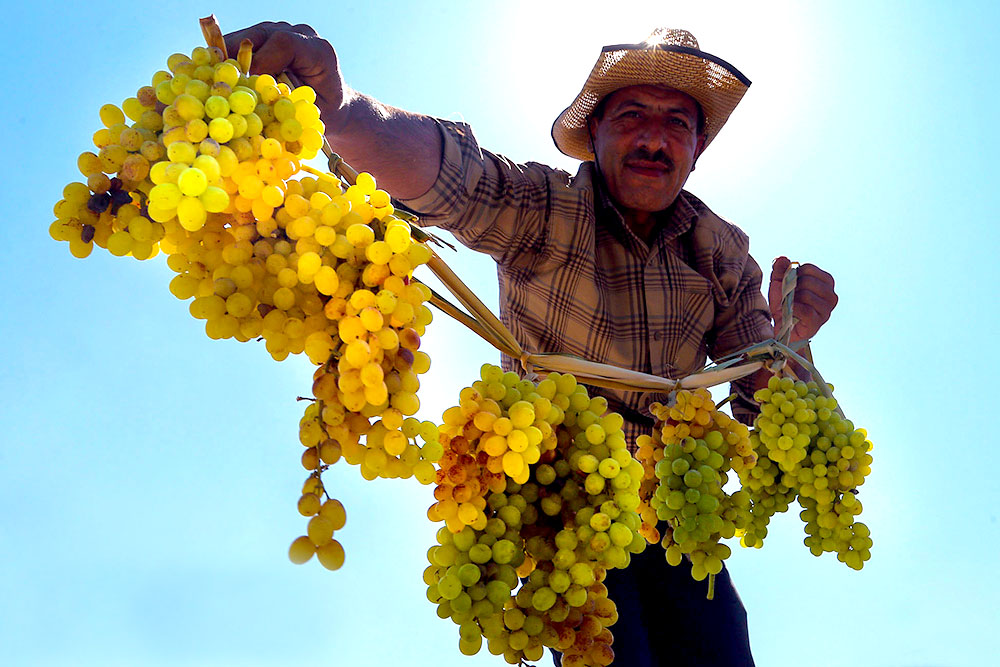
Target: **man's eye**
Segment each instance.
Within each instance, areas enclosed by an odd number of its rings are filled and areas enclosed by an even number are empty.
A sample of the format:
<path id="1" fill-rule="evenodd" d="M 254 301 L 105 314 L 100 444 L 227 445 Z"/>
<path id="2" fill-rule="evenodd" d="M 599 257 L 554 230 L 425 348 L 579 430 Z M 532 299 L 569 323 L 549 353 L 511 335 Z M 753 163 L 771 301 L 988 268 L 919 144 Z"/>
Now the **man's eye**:
<path id="1" fill-rule="evenodd" d="M 671 123 L 686 129 L 689 126 L 687 121 L 685 119 L 678 117 L 674 117 L 670 119 Z"/>

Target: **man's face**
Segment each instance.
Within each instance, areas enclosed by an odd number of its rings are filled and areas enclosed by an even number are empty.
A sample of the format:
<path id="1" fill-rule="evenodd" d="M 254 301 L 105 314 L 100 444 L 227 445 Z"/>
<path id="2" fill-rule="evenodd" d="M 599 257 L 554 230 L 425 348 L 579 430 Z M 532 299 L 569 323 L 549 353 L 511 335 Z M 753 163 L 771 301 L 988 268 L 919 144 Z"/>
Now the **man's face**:
<path id="1" fill-rule="evenodd" d="M 690 96 L 672 89 L 644 85 L 624 88 L 613 93 L 607 99 L 602 117 L 589 119 L 596 158 L 613 200 L 628 212 L 651 213 L 667 209 L 678 195 L 704 146 L 704 136 L 699 136 L 697 131 L 698 105 Z"/>

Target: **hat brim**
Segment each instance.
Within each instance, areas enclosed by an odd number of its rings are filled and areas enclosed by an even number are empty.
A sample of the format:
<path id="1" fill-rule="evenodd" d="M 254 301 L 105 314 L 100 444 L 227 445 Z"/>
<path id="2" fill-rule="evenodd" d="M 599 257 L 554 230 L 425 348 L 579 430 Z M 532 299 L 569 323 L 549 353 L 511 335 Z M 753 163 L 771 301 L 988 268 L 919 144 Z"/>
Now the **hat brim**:
<path id="1" fill-rule="evenodd" d="M 716 136 L 751 84 L 750 80 L 729 63 L 698 49 L 684 46 L 639 43 L 605 46 L 581 91 L 574 100 L 557 118 L 552 127 L 552 136 L 557 148 L 566 155 L 585 161 L 595 159 L 590 147 L 587 122 L 594 109 L 604 97 L 622 88 L 638 85 L 666 86 L 688 94 L 699 103 L 705 116 L 706 147 Z"/>

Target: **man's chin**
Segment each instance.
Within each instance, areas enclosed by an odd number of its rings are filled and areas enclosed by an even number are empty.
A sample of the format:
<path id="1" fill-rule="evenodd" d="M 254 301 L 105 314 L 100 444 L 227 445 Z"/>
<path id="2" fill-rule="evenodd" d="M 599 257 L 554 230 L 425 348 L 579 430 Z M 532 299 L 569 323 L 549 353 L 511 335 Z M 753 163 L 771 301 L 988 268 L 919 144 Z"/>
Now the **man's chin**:
<path id="1" fill-rule="evenodd" d="M 671 196 L 660 191 L 648 193 L 628 195 L 623 197 L 622 205 L 627 209 L 638 212 L 653 213 L 661 211 L 670 207 L 676 197 L 676 193 Z"/>

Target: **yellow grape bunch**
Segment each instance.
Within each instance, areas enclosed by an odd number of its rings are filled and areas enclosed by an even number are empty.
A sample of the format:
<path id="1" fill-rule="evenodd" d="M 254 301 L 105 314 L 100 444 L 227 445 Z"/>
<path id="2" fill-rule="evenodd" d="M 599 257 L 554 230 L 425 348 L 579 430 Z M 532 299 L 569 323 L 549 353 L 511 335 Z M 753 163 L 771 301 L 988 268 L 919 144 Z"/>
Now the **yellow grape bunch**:
<path id="1" fill-rule="evenodd" d="M 725 490 L 730 470 L 740 475 L 756 466 L 757 458 L 752 448 L 747 427 L 718 409 L 707 389 L 674 391 L 671 405 L 653 404 L 650 409 L 655 419 L 653 436 L 639 436 L 637 456 L 645 468 L 642 499 L 643 533 L 649 542 L 661 541 L 668 563 L 677 566 L 685 555 L 692 561 L 691 574 L 697 581 L 718 574 L 732 550 L 721 541 L 739 535 L 749 524 L 750 495 L 741 489 L 730 495 Z M 665 534 L 661 536 L 657 527 L 661 521 L 666 527 Z"/>
<path id="2" fill-rule="evenodd" d="M 754 397 L 761 407 L 750 438 L 763 466 L 740 474 L 743 486 L 751 495 L 753 520 L 743 539 L 744 545 L 759 547 L 767 533 L 768 522 L 775 513 L 786 511 L 790 502 L 796 499 L 803 508 L 799 516 L 805 523 L 805 544 L 816 557 L 825 552 L 836 552 L 839 560 L 853 569 L 860 569 L 871 556 L 872 541 L 868 527 L 855 518 L 863 512 L 857 491 L 871 471 L 872 445 L 864 429 L 857 428 L 840 413 L 830 385 L 826 396 L 816 382 L 805 382 L 775 375 L 769 379 L 768 386 L 757 391 Z"/>
<path id="3" fill-rule="evenodd" d="M 225 213 L 231 219 L 245 213 L 244 222 L 269 219 L 284 200 L 287 179 L 298 172 L 300 160 L 315 157 L 322 145 L 324 128 L 315 102 L 315 93 L 306 86 L 291 90 L 268 75 L 248 76 L 249 57 L 242 68 L 235 59 L 225 60 L 219 48 L 196 47 L 189 56 L 178 53 L 167 58 L 167 69 L 156 72 L 151 81 L 120 105 L 105 104 L 98 113 L 103 126 L 93 134 L 94 151 L 83 152 L 77 162 L 85 181 L 68 184 L 55 208 L 56 221 L 49 229 L 55 239 L 69 242 L 73 255 L 87 257 L 95 244 L 117 255 L 146 259 L 156 254 L 157 247 L 165 238 L 169 248 L 186 237 L 181 231 L 194 232 L 202 228 L 213 213 Z"/>
<path id="4" fill-rule="evenodd" d="M 537 384 L 487 363 L 482 367 L 480 379 L 460 391 L 459 404 L 445 411 L 438 437 L 443 448 L 435 479 L 434 502 L 427 514 L 432 520 L 445 523 L 428 553 L 429 565 L 424 574 L 429 600 L 437 605 L 438 615 L 459 625 L 459 649 L 466 654 L 478 653 L 485 638 L 490 652 L 512 664 L 541 659 L 545 646 L 561 651 L 566 666 L 608 665 L 613 659 L 611 627 L 618 615 L 602 581 L 608 569 L 626 567 L 632 555 L 646 546 L 639 532 L 638 493 L 644 469 L 627 451 L 621 415 L 608 412 L 606 399 L 590 396 L 571 374 L 551 373 Z"/>
<path id="5" fill-rule="evenodd" d="M 303 86 L 292 89 L 268 75 L 249 75 L 251 51 L 244 45 L 236 59 L 226 59 L 217 47 L 201 47 L 167 58 L 167 66 L 119 106 L 108 104 L 99 109 L 102 126 L 93 136 L 95 150 L 82 153 L 77 163 L 84 180 L 66 185 L 49 230 L 54 239 L 68 242 L 72 255 L 86 258 L 96 244 L 114 255 L 146 260 L 162 252 L 175 276 L 168 287 L 214 339 L 261 340 L 275 361 L 303 353 L 317 366 L 312 385 L 313 396 L 300 421 L 299 440 L 306 448 L 300 460 L 309 473 L 298 508 L 309 519 L 308 534 L 294 541 L 289 557 L 299 563 L 318 553 L 321 564 L 336 569 L 344 556 L 332 534 L 344 521 L 342 505 L 325 494 L 320 473 L 341 458 L 360 467 L 364 478 L 416 476 L 423 483 L 434 481 L 434 463 L 441 454 L 436 424 L 417 422 L 419 375 L 429 370 L 430 358 L 418 347 L 432 316 L 427 304 L 431 291 L 413 278 L 413 271 L 433 256 L 425 244 L 414 240 L 409 223 L 397 217 L 389 195 L 365 172 L 352 184 L 301 164 L 322 149 L 324 128 L 311 88 Z"/>

